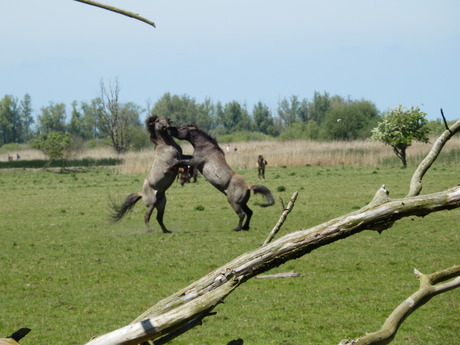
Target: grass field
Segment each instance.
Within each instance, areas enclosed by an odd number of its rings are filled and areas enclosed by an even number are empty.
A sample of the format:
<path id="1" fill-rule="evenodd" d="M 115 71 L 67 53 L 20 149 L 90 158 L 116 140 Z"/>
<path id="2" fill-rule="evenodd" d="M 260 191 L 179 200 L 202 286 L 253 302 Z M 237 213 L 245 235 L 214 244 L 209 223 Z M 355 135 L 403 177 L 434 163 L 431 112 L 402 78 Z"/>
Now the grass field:
<path id="1" fill-rule="evenodd" d="M 255 204 L 262 201 L 253 195 L 249 204 L 254 211 L 251 231 L 235 233 L 231 231 L 237 220 L 224 197 L 200 177 L 198 184 L 174 185 L 169 189 L 165 223 L 174 233 L 164 236 L 153 218 L 154 235 L 144 233 L 143 215 L 144 207 L 140 202 L 124 220 L 114 225 L 107 220 L 109 197 L 124 198 L 128 193 L 140 191 L 144 174 L 121 174 L 113 169 L 93 169 L 86 172 L 61 174 L 50 171 L 0 170 L 1 220 L 0 284 L 1 298 L 0 336 L 4 336 L 22 327 L 32 328 L 32 332 L 20 342 L 24 345 L 85 344 L 90 338 L 126 325 L 150 306 L 239 255 L 261 245 L 281 214 L 279 198 L 287 202 L 294 191 L 300 192 L 295 207 L 278 236 L 300 229 L 305 229 L 354 210 L 367 204 L 381 185 L 385 184 L 395 199 L 407 193 L 412 169 L 401 169 L 397 166 L 301 166 L 294 167 L 268 167 L 264 184 L 272 190 L 277 201 L 274 207 L 263 209 Z M 460 263 L 459 209 L 418 218 L 403 219 L 381 234 L 368 231 L 322 248 L 278 268 L 270 273 L 294 270 L 302 275 L 298 278 L 250 280 L 228 297 L 226 303 L 216 308 L 217 314 L 204 320 L 203 324 L 170 344 L 225 344 L 233 339 L 242 338 L 246 344 L 337 344 L 341 339 L 355 337 L 378 329 L 392 310 L 418 288 L 418 281 L 412 273 L 414 267 L 427 274 Z M 455 290 L 435 298 L 408 318 L 399 331 L 393 344 L 457 344 L 460 331 L 460 292 Z M 423 193 L 435 192 L 458 184 L 458 165 L 437 165 L 425 176 Z M 238 170 L 250 184 L 258 183 L 256 168 Z"/>

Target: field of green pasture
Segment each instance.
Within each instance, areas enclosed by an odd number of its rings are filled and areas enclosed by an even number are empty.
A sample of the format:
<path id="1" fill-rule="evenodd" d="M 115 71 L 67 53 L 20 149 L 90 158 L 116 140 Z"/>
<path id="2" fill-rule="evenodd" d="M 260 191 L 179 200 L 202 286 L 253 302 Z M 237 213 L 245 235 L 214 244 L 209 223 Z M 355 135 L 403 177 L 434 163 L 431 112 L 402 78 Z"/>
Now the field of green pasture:
<path id="1" fill-rule="evenodd" d="M 275 206 L 263 209 L 257 206 L 261 199 L 252 195 L 249 206 L 255 211 L 250 231 L 233 232 L 237 219 L 224 197 L 201 177 L 198 183 L 181 186 L 176 183 L 169 189 L 165 221 L 172 234 L 163 235 L 152 216 L 153 234 L 145 234 L 143 220 L 144 206 L 140 201 L 131 214 L 114 226 L 108 219 L 109 197 L 120 199 L 141 188 L 144 175 L 119 174 L 108 168 L 69 173 L 38 170 L 0 169 L 1 220 L 0 283 L 1 301 L 0 338 L 22 327 L 29 327 L 33 331 L 20 342 L 24 345 L 84 344 L 91 338 L 124 326 L 152 305 L 243 253 L 260 246 L 280 216 L 280 197 L 287 203 L 295 190 L 299 192 L 298 201 L 278 236 L 300 229 L 305 229 L 362 207 L 371 200 L 376 190 L 385 183 L 393 198 L 402 197 L 407 193 L 412 170 L 395 167 L 301 166 L 269 168 L 263 183 L 272 190 L 277 202 Z M 217 315 L 205 319 L 203 324 L 175 340 L 171 344 L 226 344 L 233 339 L 242 338 L 245 344 L 337 344 L 341 340 L 377 330 L 394 308 L 418 288 L 418 281 L 412 272 L 415 267 L 425 274 L 460 263 L 459 209 L 417 218 L 403 219 L 381 235 L 370 230 L 319 249 L 297 260 L 288 262 L 270 273 L 294 270 L 302 275 L 297 278 L 271 279 L 252 279 L 240 287 L 215 309 Z M 401 328 L 393 344 L 457 344 L 460 331 L 460 291 L 455 290 L 437 297 L 410 316 Z M 438 191 L 458 184 L 458 165 L 438 165 L 425 176 L 423 194 Z M 251 185 L 259 182 L 255 168 L 240 171 Z"/>

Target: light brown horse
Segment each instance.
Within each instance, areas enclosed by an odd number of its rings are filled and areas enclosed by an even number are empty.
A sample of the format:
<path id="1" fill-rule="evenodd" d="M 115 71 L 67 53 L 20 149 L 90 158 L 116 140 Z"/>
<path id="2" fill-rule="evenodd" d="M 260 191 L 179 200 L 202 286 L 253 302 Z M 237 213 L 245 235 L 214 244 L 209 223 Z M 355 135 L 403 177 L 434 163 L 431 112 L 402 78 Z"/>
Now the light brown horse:
<path id="1" fill-rule="evenodd" d="M 164 234 L 170 232 L 163 223 L 163 219 L 166 203 L 166 197 L 165 193 L 174 181 L 182 159 L 192 157 L 188 156 L 182 156 L 182 150 L 170 135 L 168 130 L 172 121 L 167 118 L 159 118 L 156 116 L 151 116 L 145 122 L 150 135 L 151 141 L 155 144 L 154 159 L 150 172 L 144 181 L 142 191 L 129 194 L 125 200 L 120 204 L 112 203 L 113 212 L 111 216 L 115 221 L 119 221 L 126 213 L 131 210 L 138 200 L 142 198 L 147 208 L 144 215 L 144 220 L 147 232 L 152 232 L 149 223 L 153 211 L 156 206 L 157 210 L 157 220 Z"/>
<path id="2" fill-rule="evenodd" d="M 258 185 L 248 186 L 242 176 L 234 172 L 226 162 L 224 153 L 217 143 L 216 140 L 195 126 L 191 125 L 184 125 L 186 126 L 172 127 L 170 133 L 176 138 L 189 141 L 194 148 L 192 159 L 187 162 L 191 166 L 195 166 L 212 185 L 227 196 L 227 200 L 238 216 L 239 220 L 237 225 L 234 231 L 249 230 L 250 222 L 253 212 L 247 205 L 250 195 L 251 189 L 255 193 L 263 194 L 267 203 L 260 206 L 265 207 L 270 206 L 274 204 L 274 199 L 272 194 L 266 186 Z M 245 216 L 246 219 L 243 225 Z"/>

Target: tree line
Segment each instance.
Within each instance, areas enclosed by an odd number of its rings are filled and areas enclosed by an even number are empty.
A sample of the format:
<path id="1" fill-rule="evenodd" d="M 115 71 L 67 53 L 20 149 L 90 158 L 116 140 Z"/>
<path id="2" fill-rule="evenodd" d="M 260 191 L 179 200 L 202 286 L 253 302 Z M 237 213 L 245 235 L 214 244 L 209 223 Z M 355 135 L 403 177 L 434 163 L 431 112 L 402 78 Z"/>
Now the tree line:
<path id="1" fill-rule="evenodd" d="M 337 95 L 315 91 L 311 100 L 294 95 L 280 100 L 275 113 L 263 102 L 258 102 L 251 110 L 244 104 L 234 101 L 226 103 L 214 102 L 209 98 L 200 103 L 190 96 L 165 93 L 152 106 L 148 103 L 145 108 L 132 102 L 123 103 L 119 101 L 120 91 L 118 81 L 107 85 L 101 80 L 100 94 L 89 102 L 81 102 L 73 101 L 69 111 L 64 103 L 52 103 L 40 109 L 34 121 L 31 96 L 27 94 L 20 100 L 11 95 L 5 95 L 0 101 L 0 145 L 12 143 L 31 143 L 52 133 L 58 133 L 69 137 L 73 146 L 108 144 L 118 153 L 144 148 L 150 143 L 144 128 L 142 118 L 152 114 L 173 119 L 177 124 L 188 123 L 195 124 L 212 135 L 226 141 L 249 140 L 263 140 L 277 137 L 282 140 L 299 139 L 324 140 L 353 140 L 370 138 L 372 129 L 376 127 L 383 116 L 371 101 L 363 99 L 355 100 Z M 443 129 L 439 120 L 430 124 L 434 128 Z"/>

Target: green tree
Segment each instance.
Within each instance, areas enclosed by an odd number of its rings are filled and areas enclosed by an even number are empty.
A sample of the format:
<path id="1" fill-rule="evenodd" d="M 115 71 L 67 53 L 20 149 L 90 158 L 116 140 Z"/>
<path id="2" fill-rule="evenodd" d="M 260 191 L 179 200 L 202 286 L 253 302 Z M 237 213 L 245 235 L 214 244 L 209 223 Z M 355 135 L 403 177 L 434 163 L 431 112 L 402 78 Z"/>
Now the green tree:
<path id="1" fill-rule="evenodd" d="M 94 98 L 90 103 L 82 102 L 80 107 L 83 114 L 83 116 L 78 120 L 81 124 L 83 128 L 81 132 L 85 139 L 94 139 L 96 140 L 104 138 L 104 134 L 100 131 L 99 125 L 100 115 L 103 111 L 103 107 L 102 102 L 100 98 Z"/>
<path id="2" fill-rule="evenodd" d="M 291 126 L 297 122 L 297 114 L 299 106 L 298 96 L 292 95 L 290 99 L 283 98 L 278 104 L 277 113 L 283 127 L 286 128 Z"/>
<path id="3" fill-rule="evenodd" d="M 71 146 L 71 142 L 69 134 L 60 132 L 49 132 L 47 133 L 40 134 L 33 144 L 34 148 L 41 150 L 49 159 L 50 163 L 55 160 L 63 158 Z"/>
<path id="4" fill-rule="evenodd" d="M 90 139 L 86 137 L 85 136 L 83 122 L 83 114 L 77 107 L 77 102 L 73 101 L 71 105 L 72 107 L 71 117 L 70 122 L 68 126 L 68 133 L 75 137 L 79 137 L 83 139 Z"/>
<path id="5" fill-rule="evenodd" d="M 166 93 L 155 103 L 151 113 L 162 117 L 166 117 L 172 119 L 179 124 L 192 123 L 197 125 L 204 130 L 209 130 L 213 128 L 213 123 L 212 114 L 214 107 L 210 99 L 206 99 L 204 103 L 202 104 L 197 103 L 195 99 L 187 95 L 172 95 L 168 92 Z"/>
<path id="6" fill-rule="evenodd" d="M 31 97 L 29 94 L 25 94 L 23 99 L 20 104 L 21 118 L 21 137 L 20 142 L 28 142 L 32 137 L 32 132 L 31 128 L 34 121 L 32 114 L 32 106 Z"/>
<path id="7" fill-rule="evenodd" d="M 18 128 L 20 121 L 19 108 L 18 110 L 17 100 L 13 96 L 9 95 L 5 95 L 0 102 L 0 145 L 10 143 L 17 142 Z"/>
<path id="8" fill-rule="evenodd" d="M 346 140 L 365 139 L 370 137 L 372 128 L 376 126 L 379 119 L 379 112 L 375 105 L 371 102 L 364 100 L 358 101 L 336 102 L 326 114 L 322 126 L 323 133 L 325 139 L 334 140 Z"/>
<path id="9" fill-rule="evenodd" d="M 409 109 L 405 109 L 401 104 L 395 108 L 391 109 L 384 114 L 382 119 L 372 131 L 372 135 L 371 140 L 380 141 L 392 147 L 397 157 L 401 159 L 403 166 L 407 167 L 406 149 L 411 145 L 413 140 L 425 143 L 429 141 L 428 137 L 429 129 L 427 125 L 426 114 L 417 107 L 412 107 Z"/>
<path id="10" fill-rule="evenodd" d="M 66 111 L 65 104 L 61 103 L 50 103 L 50 105 L 46 107 L 41 108 L 41 113 L 38 117 L 38 132 L 41 134 L 52 132 L 57 132 L 64 133 L 67 131 L 66 118 Z"/>
<path id="11" fill-rule="evenodd" d="M 320 125 L 324 119 L 327 112 L 331 106 L 331 100 L 329 94 L 325 92 L 321 95 L 318 91 L 314 91 L 313 101 L 309 103 L 308 114 L 308 119 L 316 122 Z"/>
<path id="12" fill-rule="evenodd" d="M 238 131 L 251 131 L 253 128 L 253 124 L 249 115 L 245 107 L 243 107 L 240 103 L 236 101 L 231 101 L 233 102 L 226 103 L 221 112 L 218 120 L 225 130 L 225 134 L 226 134 Z"/>
<path id="13" fill-rule="evenodd" d="M 252 115 L 254 122 L 255 130 L 260 132 L 271 136 L 275 136 L 279 134 L 275 126 L 274 120 L 271 114 L 269 107 L 261 102 L 258 102 L 253 109 Z"/>

